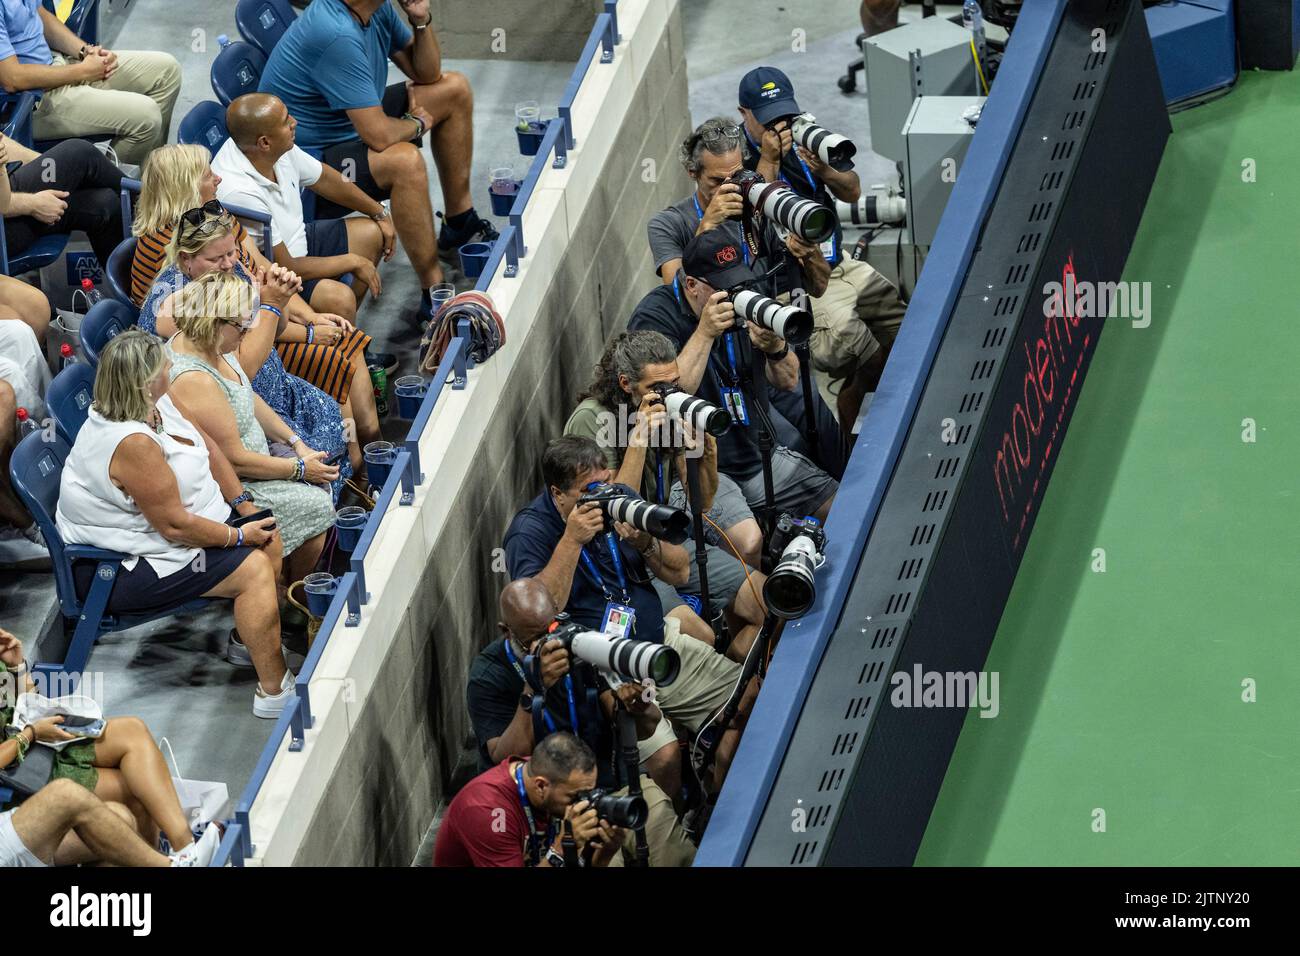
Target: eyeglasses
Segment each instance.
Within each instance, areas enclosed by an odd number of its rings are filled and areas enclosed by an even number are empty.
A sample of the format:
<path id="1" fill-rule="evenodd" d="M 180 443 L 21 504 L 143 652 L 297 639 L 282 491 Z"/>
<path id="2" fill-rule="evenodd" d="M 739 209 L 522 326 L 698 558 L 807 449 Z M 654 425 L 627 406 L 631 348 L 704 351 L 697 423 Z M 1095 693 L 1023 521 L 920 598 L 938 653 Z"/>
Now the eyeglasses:
<path id="1" fill-rule="evenodd" d="M 186 211 L 181 215 L 180 220 L 183 226 L 188 226 L 190 232 L 201 234 L 215 231 L 218 225 L 229 225 L 234 219 L 218 200 L 211 200 L 203 205 Z"/>

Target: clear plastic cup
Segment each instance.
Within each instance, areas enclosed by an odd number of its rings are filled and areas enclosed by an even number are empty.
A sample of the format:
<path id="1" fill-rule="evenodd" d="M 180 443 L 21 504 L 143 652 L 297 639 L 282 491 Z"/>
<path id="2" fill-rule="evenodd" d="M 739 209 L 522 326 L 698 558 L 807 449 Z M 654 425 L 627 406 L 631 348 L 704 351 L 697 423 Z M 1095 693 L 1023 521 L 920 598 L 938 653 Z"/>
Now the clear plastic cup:
<path id="1" fill-rule="evenodd" d="M 518 184 L 514 177 L 513 168 L 509 166 L 492 169 L 491 174 L 490 190 L 492 194 L 503 195 L 515 195 L 518 191 Z"/>
<path id="2" fill-rule="evenodd" d="M 337 589 L 337 581 L 333 575 L 327 572 L 316 572 L 306 576 L 304 582 L 309 612 L 315 617 L 323 617 L 327 611 L 330 603 Z"/>
<path id="3" fill-rule="evenodd" d="M 517 128 L 523 131 L 535 130 L 540 124 L 540 118 L 541 110 L 538 101 L 529 100 L 516 103 L 515 112 L 517 123 Z"/>
<path id="4" fill-rule="evenodd" d="M 397 455 L 397 449 L 393 443 L 386 441 L 375 441 L 364 446 L 363 453 L 369 483 L 371 487 L 382 489 L 388 478 Z"/>
<path id="5" fill-rule="evenodd" d="M 357 506 L 348 506 L 340 509 L 336 512 L 336 531 L 339 548 L 349 552 L 355 550 L 370 514 L 365 509 Z"/>
<path id="6" fill-rule="evenodd" d="M 406 375 L 395 380 L 394 389 L 397 404 L 399 417 L 406 420 L 412 420 L 419 414 L 419 410 L 427 390 L 427 384 L 421 375 Z"/>

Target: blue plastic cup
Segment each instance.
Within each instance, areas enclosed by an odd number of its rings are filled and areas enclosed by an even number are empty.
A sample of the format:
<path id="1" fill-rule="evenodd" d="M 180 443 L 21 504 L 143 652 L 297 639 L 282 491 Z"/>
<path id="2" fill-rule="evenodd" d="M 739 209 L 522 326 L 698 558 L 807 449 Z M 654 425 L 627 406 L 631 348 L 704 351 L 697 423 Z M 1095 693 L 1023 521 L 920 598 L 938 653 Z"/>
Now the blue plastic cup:
<path id="1" fill-rule="evenodd" d="M 313 616 L 319 618 L 324 617 L 331 601 L 338 588 L 337 579 L 331 574 L 327 572 L 316 572 L 306 576 L 304 583 L 309 613 Z"/>
<path id="2" fill-rule="evenodd" d="M 540 149 L 541 144 L 546 132 L 549 120 L 532 120 L 527 122 L 527 129 L 521 124 L 516 125 L 516 132 L 520 151 L 523 156 L 536 156 Z"/>
<path id="3" fill-rule="evenodd" d="M 521 181 L 511 180 L 509 184 L 512 188 L 507 191 L 498 191 L 498 182 L 493 182 L 490 192 L 490 199 L 493 215 L 500 217 L 509 216 L 521 185 Z"/>
<path id="4" fill-rule="evenodd" d="M 393 443 L 385 441 L 375 441 L 366 445 L 363 450 L 364 459 L 366 464 L 369 486 L 381 489 L 386 483 L 397 455 L 397 450 Z"/>
<path id="5" fill-rule="evenodd" d="M 427 384 L 421 376 L 417 375 L 400 376 L 394 383 L 394 391 L 397 401 L 397 408 L 399 417 L 405 420 L 412 420 L 418 415 L 422 402 L 427 391 Z"/>
<path id="6" fill-rule="evenodd" d="M 338 509 L 336 516 L 336 530 L 338 545 L 341 549 L 350 552 L 354 550 L 358 543 L 367 521 L 369 513 L 363 508 L 356 506 L 350 506 Z"/>
<path id="7" fill-rule="evenodd" d="M 460 257 L 462 272 L 467 278 L 476 278 L 482 274 L 491 253 L 491 245 L 487 243 L 478 242 L 466 244 L 460 248 Z"/>

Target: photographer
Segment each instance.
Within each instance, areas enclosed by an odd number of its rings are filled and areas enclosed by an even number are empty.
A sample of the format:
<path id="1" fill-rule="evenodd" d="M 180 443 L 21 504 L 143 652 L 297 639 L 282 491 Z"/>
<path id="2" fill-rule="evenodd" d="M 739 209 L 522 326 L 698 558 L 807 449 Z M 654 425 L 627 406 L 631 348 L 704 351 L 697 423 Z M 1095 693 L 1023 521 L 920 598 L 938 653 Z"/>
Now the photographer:
<path id="1" fill-rule="evenodd" d="M 688 507 L 687 455 L 697 455 L 706 548 L 706 569 L 711 603 L 726 610 L 732 640 L 726 651 L 733 660 L 742 660 L 766 614 L 760 597 L 765 578 L 759 571 L 763 535 L 736 481 L 718 472 L 716 438 L 705 433 L 703 450 L 668 447 L 678 429 L 665 406 L 665 393 L 680 390 L 676 346 L 658 331 L 624 332 L 613 339 L 603 355 L 592 384 L 578 396 L 579 404 L 566 423 L 565 433 L 593 438 L 603 449 L 609 468 L 618 470 L 615 481 L 638 490 L 646 499 L 684 509 Z M 666 612 L 682 602 L 673 588 L 658 581 L 654 582 Z M 692 554 L 689 581 L 679 590 L 697 596 L 701 590 L 698 567 Z M 712 620 L 712 609 L 705 609 L 705 617 Z"/>
<path id="2" fill-rule="evenodd" d="M 591 482 L 608 482 L 612 473 L 599 446 L 592 439 L 568 436 L 550 441 L 541 463 L 546 489 L 514 517 L 504 539 L 507 568 L 512 579 L 535 577 L 549 592 L 556 606 L 582 627 L 672 647 L 681 658 L 680 674 L 672 684 L 656 688 L 655 702 L 676 728 L 692 731 L 725 702 L 739 672 L 739 665 L 712 651 L 712 642 L 685 635 L 676 617 L 663 615 L 660 599 L 651 582 L 651 574 L 675 587 L 687 581 L 687 551 L 616 522 L 617 544 L 602 532 L 607 521 L 598 503 L 578 504 Z M 673 729 L 662 723 L 654 737 L 640 744 L 642 761 L 674 742 Z M 614 624 L 614 611 L 622 622 L 631 617 L 631 623 Z M 668 785 L 664 789 L 675 797 L 678 789 Z M 630 495 L 630 487 L 614 486 Z"/>
<path id="3" fill-rule="evenodd" d="M 529 758 L 510 758 L 470 781 L 450 803 L 439 831 L 434 854 L 434 867 L 563 867 L 566 863 L 564 840 L 567 833 L 575 844 L 579 865 L 605 867 L 615 859 L 623 837 L 622 830 L 599 818 L 595 809 L 581 795 L 596 785 L 596 758 L 590 747 L 569 733 L 555 733 L 542 740 Z"/>
<path id="4" fill-rule="evenodd" d="M 500 636 L 479 652 L 470 667 L 467 689 L 468 710 L 478 743 L 480 771 L 490 769 L 513 755 L 526 757 L 534 752 L 535 739 L 545 736 L 553 727 L 574 730 L 572 722 L 577 717 L 577 732 L 597 756 L 596 786 L 619 795 L 627 793 L 626 769 L 618 762 L 612 722 L 615 709 L 615 694 L 590 664 L 579 661 L 575 667 L 561 641 L 546 638 L 557 613 L 552 596 L 538 580 L 526 578 L 509 583 L 500 596 Z M 618 697 L 636 719 L 640 756 L 650 776 L 642 775 L 639 782 L 648 810 L 645 832 L 653 866 L 688 866 L 695 853 L 679 827 L 671 800 L 654 777 L 676 776 L 666 781 L 669 786 L 680 787 L 680 751 L 669 729 L 669 746 L 660 754 L 646 751 L 664 718 L 640 685 L 629 681 L 618 689 Z M 541 688 L 546 714 L 537 716 L 532 708 L 536 685 Z M 524 672 L 530 654 L 539 659 L 533 674 Z M 588 688 L 594 691 L 598 703 L 592 707 Z M 569 693 L 574 697 L 574 711 L 569 711 Z"/>
<path id="5" fill-rule="evenodd" d="M 752 323 L 746 323 L 748 342 L 741 341 L 730 291 L 742 286 L 753 287 L 761 278 L 743 262 L 738 246 L 721 230 L 711 230 L 691 240 L 684 249 L 680 291 L 662 285 L 648 293 L 635 308 L 629 329 L 661 331 L 676 347 L 680 387 L 711 403 L 733 412 L 733 427 L 717 441 L 719 471 L 735 480 L 751 507 L 758 508 L 766 502 L 757 432 L 763 425 L 752 405 L 752 390 L 744 387 L 749 368 L 744 356 L 749 346 L 766 354 L 765 370 L 768 382 L 780 389 L 793 392 L 798 382 L 799 360 L 782 339 Z M 805 457 L 782 445 L 773 449 L 772 469 L 776 511 L 815 516 L 824 522 L 839 483 Z"/>
<path id="6" fill-rule="evenodd" d="M 819 369 L 833 381 L 845 380 L 836 401 L 840 427 L 849 434 L 858 415 L 863 398 L 876 387 L 890 346 L 896 337 L 905 309 L 896 288 L 870 265 L 844 253 L 841 227 L 836 216 L 834 235 L 821 245 L 821 254 L 831 268 L 825 291 L 814 295 L 814 314 L 818 321 L 812 340 L 812 353 Z M 834 199 L 855 204 L 862 193 L 858 176 L 852 169 L 836 170 L 814 152 L 794 144 L 792 121 L 803 112 L 795 101 L 791 81 L 781 70 L 762 66 L 744 75 L 739 86 L 739 107 L 750 152 L 744 158 L 745 168 L 755 170 L 769 182 L 780 180 L 805 199 L 813 200 L 834 211 Z"/>

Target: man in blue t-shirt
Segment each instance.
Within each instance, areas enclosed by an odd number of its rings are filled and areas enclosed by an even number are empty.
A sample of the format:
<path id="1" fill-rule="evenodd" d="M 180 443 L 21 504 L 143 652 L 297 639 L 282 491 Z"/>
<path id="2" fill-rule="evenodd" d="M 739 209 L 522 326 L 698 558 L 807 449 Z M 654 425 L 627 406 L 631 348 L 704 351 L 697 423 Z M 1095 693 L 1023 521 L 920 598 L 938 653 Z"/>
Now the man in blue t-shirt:
<path id="1" fill-rule="evenodd" d="M 473 95 L 465 75 L 443 70 L 428 0 L 399 0 L 406 22 L 386 0 L 316 0 L 298 17 L 276 45 L 263 72 L 260 90 L 277 95 L 297 122 L 297 144 L 308 151 L 321 150 L 322 160 L 354 181 L 368 195 L 378 200 L 390 199 L 394 225 L 424 289 L 419 319 L 431 316 L 430 287 L 443 280 L 439 257 L 455 262 L 460 248 L 469 242 L 491 242 L 499 235 L 491 223 L 477 214 L 470 198 L 469 180 L 473 148 Z M 418 147 L 426 131 L 430 133 L 430 150 L 438 170 L 446 209 L 436 243 L 427 171 Z M 348 211 L 327 202 L 317 208 L 318 218 L 342 218 Z M 388 62 L 393 62 L 411 81 L 387 85 Z"/>

